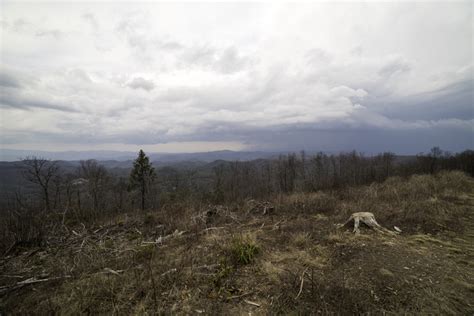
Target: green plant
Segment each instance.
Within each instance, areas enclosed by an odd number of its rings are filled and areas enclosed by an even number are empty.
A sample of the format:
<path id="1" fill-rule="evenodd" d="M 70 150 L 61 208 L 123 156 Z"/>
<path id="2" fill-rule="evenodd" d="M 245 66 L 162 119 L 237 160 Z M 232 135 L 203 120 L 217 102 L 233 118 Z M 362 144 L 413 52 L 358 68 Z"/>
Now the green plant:
<path id="1" fill-rule="evenodd" d="M 224 257 L 220 262 L 219 268 L 215 275 L 214 274 L 213 282 L 215 286 L 215 287 L 220 288 L 223 284 L 225 280 L 226 279 L 227 279 L 232 272 L 233 270 L 232 266 L 229 266 L 227 261 Z"/>
<path id="2" fill-rule="evenodd" d="M 232 258 L 235 263 L 245 265 L 251 263 L 254 259 L 259 250 L 258 246 L 255 243 L 249 236 L 245 237 L 239 236 L 241 237 L 234 238 L 232 242 L 231 251 Z"/>

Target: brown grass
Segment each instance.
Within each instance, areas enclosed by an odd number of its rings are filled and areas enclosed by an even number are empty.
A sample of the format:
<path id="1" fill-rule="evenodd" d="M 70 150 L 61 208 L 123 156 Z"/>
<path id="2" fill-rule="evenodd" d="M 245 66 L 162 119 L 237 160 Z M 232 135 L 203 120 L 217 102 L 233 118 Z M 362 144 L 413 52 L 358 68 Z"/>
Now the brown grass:
<path id="1" fill-rule="evenodd" d="M 160 212 L 141 213 L 122 215 L 91 224 L 67 226 L 45 237 L 45 243 L 40 246 L 20 247 L 0 260 L 0 314 L 197 314 L 318 314 L 472 314 L 474 309 L 473 292 L 474 277 L 472 261 L 474 239 L 474 181 L 460 172 L 452 172 L 431 176 L 414 176 L 408 179 L 391 178 L 382 183 L 339 191 L 281 196 L 270 202 L 277 207 L 273 215 L 249 214 L 242 208 L 230 206 L 207 222 L 192 220 L 195 216 L 205 211 L 208 205 L 170 205 Z M 383 235 L 364 229 L 359 237 L 334 225 L 345 221 L 351 212 L 372 211 L 380 223 L 390 229 L 395 225 L 404 231 L 399 236 Z M 32 277 L 39 279 L 58 278 L 53 280 L 20 286 L 18 282 Z M 256 246 L 249 260 L 240 261 L 242 253 L 248 255 L 249 245 Z M 160 243 L 159 237 L 167 237 Z"/>

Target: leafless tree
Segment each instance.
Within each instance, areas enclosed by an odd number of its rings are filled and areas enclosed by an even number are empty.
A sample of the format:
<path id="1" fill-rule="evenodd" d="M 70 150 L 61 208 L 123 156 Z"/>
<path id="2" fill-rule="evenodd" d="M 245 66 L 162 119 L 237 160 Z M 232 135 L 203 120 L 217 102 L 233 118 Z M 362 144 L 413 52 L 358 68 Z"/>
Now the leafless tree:
<path id="1" fill-rule="evenodd" d="M 95 211 L 99 209 L 99 202 L 105 188 L 106 183 L 108 178 L 108 174 L 106 168 L 98 163 L 96 160 L 88 160 L 84 161 L 80 161 L 79 176 L 87 180 L 87 188 L 92 198 L 93 203 L 93 207 Z"/>
<path id="2" fill-rule="evenodd" d="M 50 187 L 53 179 L 59 175 L 59 167 L 55 161 L 51 161 L 43 158 L 33 156 L 24 158 L 23 161 L 25 168 L 23 172 L 23 176 L 26 180 L 39 186 L 41 189 L 46 210 L 51 210 L 50 199 Z"/>
<path id="3" fill-rule="evenodd" d="M 436 172 L 438 168 L 439 161 L 443 153 L 443 151 L 438 147 L 433 147 L 431 150 L 429 155 L 428 155 L 430 159 L 430 173 L 432 174 Z"/>

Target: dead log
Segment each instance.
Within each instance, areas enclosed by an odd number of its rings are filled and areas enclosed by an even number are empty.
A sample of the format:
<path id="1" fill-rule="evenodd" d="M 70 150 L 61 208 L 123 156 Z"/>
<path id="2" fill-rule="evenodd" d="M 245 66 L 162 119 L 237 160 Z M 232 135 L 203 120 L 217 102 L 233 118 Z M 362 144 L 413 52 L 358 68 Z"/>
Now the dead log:
<path id="1" fill-rule="evenodd" d="M 55 277 L 40 279 L 35 278 L 37 277 L 32 277 L 22 281 L 20 281 L 10 286 L 0 286 L 0 294 L 22 288 L 22 287 L 33 284 L 51 281 L 58 280 L 66 278 L 70 278 L 72 276 L 66 275 L 64 276 L 59 277 Z"/>

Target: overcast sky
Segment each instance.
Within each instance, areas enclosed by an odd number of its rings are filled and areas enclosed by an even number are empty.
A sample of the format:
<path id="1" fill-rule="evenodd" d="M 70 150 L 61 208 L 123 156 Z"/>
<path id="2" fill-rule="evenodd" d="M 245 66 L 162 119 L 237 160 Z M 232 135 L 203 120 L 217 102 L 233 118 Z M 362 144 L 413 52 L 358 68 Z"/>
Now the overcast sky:
<path id="1" fill-rule="evenodd" d="M 2 0 L 0 25 L 1 33 L 0 84 L 1 148 L 44 150 L 135 150 L 141 147 L 149 151 L 188 152 L 225 149 L 240 150 L 312 150 L 335 151 L 355 149 L 369 153 L 389 150 L 400 153 L 418 153 L 436 145 L 451 151 L 473 148 L 473 2 L 364 3 L 262 4 L 195 3 L 181 4 L 89 3 L 17 4 Z"/>

